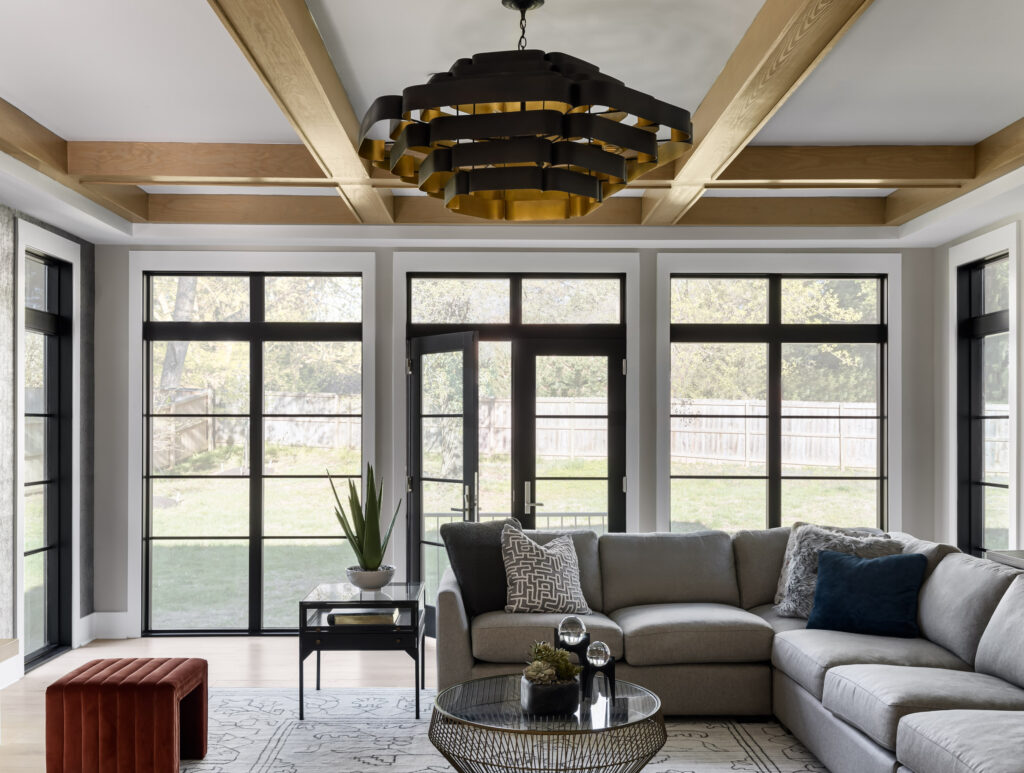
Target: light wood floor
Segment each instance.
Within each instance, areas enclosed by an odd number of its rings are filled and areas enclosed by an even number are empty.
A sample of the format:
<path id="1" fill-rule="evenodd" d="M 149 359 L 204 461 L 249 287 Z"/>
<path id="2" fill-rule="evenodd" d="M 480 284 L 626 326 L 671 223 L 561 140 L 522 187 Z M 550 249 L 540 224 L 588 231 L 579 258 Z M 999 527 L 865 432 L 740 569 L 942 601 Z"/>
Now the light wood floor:
<path id="1" fill-rule="evenodd" d="M 34 670 L 18 682 L 0 691 L 0 720 L 3 726 L 0 741 L 0 770 L 4 773 L 39 773 L 45 770 L 44 697 L 46 686 L 62 675 L 92 659 L 118 657 L 200 657 L 208 660 L 210 687 L 267 687 L 298 688 L 297 639 L 293 637 L 186 637 L 98 641 L 60 656 Z M 322 687 L 413 687 L 413 660 L 403 652 L 334 652 L 323 654 Z M 426 687 L 436 686 L 434 639 L 426 639 Z M 306 685 L 312 689 L 315 670 L 315 655 L 306 660 Z"/>

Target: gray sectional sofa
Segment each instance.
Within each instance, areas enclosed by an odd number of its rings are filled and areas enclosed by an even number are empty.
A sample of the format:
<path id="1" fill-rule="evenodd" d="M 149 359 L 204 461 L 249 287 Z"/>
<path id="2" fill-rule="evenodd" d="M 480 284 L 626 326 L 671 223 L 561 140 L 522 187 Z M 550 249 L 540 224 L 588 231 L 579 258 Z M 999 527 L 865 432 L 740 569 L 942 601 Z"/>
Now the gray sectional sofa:
<path id="1" fill-rule="evenodd" d="M 790 529 L 782 528 L 763 531 L 636 534 L 572 533 L 580 565 L 581 585 L 593 614 L 583 617 L 594 639 L 605 640 L 618 660 L 617 677 L 649 687 L 660 696 L 666 715 L 774 715 L 835 773 L 1024 773 L 1024 573 L 957 552 L 955 548 L 898 534 L 905 551 L 926 554 L 929 571 L 919 596 L 920 639 L 905 639 L 806 629 L 806 620 L 780 617 L 772 607 Z M 470 619 L 451 570 L 442 578 L 437 601 L 437 657 L 439 688 L 480 676 L 518 672 L 531 642 L 550 638 L 562 615 L 487 612 Z"/>

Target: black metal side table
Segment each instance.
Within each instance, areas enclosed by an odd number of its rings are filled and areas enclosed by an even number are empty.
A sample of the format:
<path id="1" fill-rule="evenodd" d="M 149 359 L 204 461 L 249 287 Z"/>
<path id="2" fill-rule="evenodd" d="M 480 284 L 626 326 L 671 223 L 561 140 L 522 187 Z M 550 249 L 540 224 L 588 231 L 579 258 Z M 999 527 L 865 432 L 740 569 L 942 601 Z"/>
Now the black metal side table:
<path id="1" fill-rule="evenodd" d="M 420 717 L 420 688 L 425 686 L 425 672 L 423 658 L 423 643 L 425 632 L 425 589 L 422 583 L 392 583 L 377 591 L 362 591 L 348 583 L 320 584 L 300 602 L 299 639 L 299 719 L 304 719 L 304 661 L 315 650 L 317 658 L 316 689 L 320 689 L 321 651 L 366 650 L 404 650 L 415 662 L 414 679 L 416 718 Z M 346 609 L 398 610 L 398 620 L 391 624 L 352 622 L 331 625 L 328 618 L 332 613 L 343 614 Z"/>

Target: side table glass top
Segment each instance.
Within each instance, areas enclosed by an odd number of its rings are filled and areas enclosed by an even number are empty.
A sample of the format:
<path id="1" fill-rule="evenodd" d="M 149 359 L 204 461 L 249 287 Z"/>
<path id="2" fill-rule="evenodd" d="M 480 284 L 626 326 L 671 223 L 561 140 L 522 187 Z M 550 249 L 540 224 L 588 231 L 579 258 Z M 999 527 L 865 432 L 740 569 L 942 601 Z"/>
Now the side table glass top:
<path id="1" fill-rule="evenodd" d="M 622 727 L 649 719 L 660 711 L 660 700 L 652 692 L 632 683 L 617 680 L 614 705 L 610 700 L 603 676 L 595 680 L 595 695 L 588 707 L 581 707 L 574 715 L 546 716 L 531 715 L 524 713 L 521 707 L 521 675 L 508 675 L 476 679 L 452 686 L 438 694 L 435 701 L 435 708 L 454 720 L 503 731 L 538 733 L 588 733 Z"/>
<path id="2" fill-rule="evenodd" d="M 301 602 L 307 604 L 349 604 L 355 606 L 367 606 L 395 604 L 406 606 L 414 606 L 422 594 L 422 583 L 392 583 L 377 591 L 363 591 L 348 582 L 318 584 Z"/>

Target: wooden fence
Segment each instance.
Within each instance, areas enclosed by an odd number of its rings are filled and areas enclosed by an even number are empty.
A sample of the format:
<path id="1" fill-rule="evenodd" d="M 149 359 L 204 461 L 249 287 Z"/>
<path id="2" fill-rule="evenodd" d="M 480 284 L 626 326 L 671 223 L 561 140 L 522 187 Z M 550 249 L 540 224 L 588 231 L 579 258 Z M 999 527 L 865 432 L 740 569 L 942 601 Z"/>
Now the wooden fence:
<path id="1" fill-rule="evenodd" d="M 838 470 L 873 470 L 877 464 L 878 421 L 869 417 L 876 411 L 873 404 L 829 402 L 787 401 L 783 403 L 782 454 L 786 465 L 834 468 Z M 764 465 L 767 423 L 763 401 L 682 401 L 673 405 L 671 418 L 671 462 L 678 464 Z M 538 457 L 549 459 L 584 460 L 607 458 L 607 426 L 604 418 L 587 418 L 607 411 L 605 400 L 586 398 L 546 398 L 537 400 L 537 412 L 554 418 L 538 418 L 536 436 Z M 199 390 L 174 403 L 172 415 L 179 419 L 154 438 L 154 464 L 163 469 L 229 441 L 244 445 L 246 440 L 238 422 L 189 415 L 210 413 L 213 393 Z M 265 441 L 272 445 L 348 449 L 360 448 L 361 420 L 358 416 L 342 417 L 265 418 Z M 359 396 L 269 392 L 265 397 L 267 413 L 360 413 Z M 481 398 L 479 414 L 480 454 L 502 455 L 511 453 L 512 413 L 509 399 Z M 1008 471 L 1008 422 L 990 422 L 995 425 L 985 439 L 986 470 Z M 427 430 L 426 449 L 442 449 L 440 429 Z M 992 414 L 1006 413 L 1007 406 L 990 406 Z"/>

